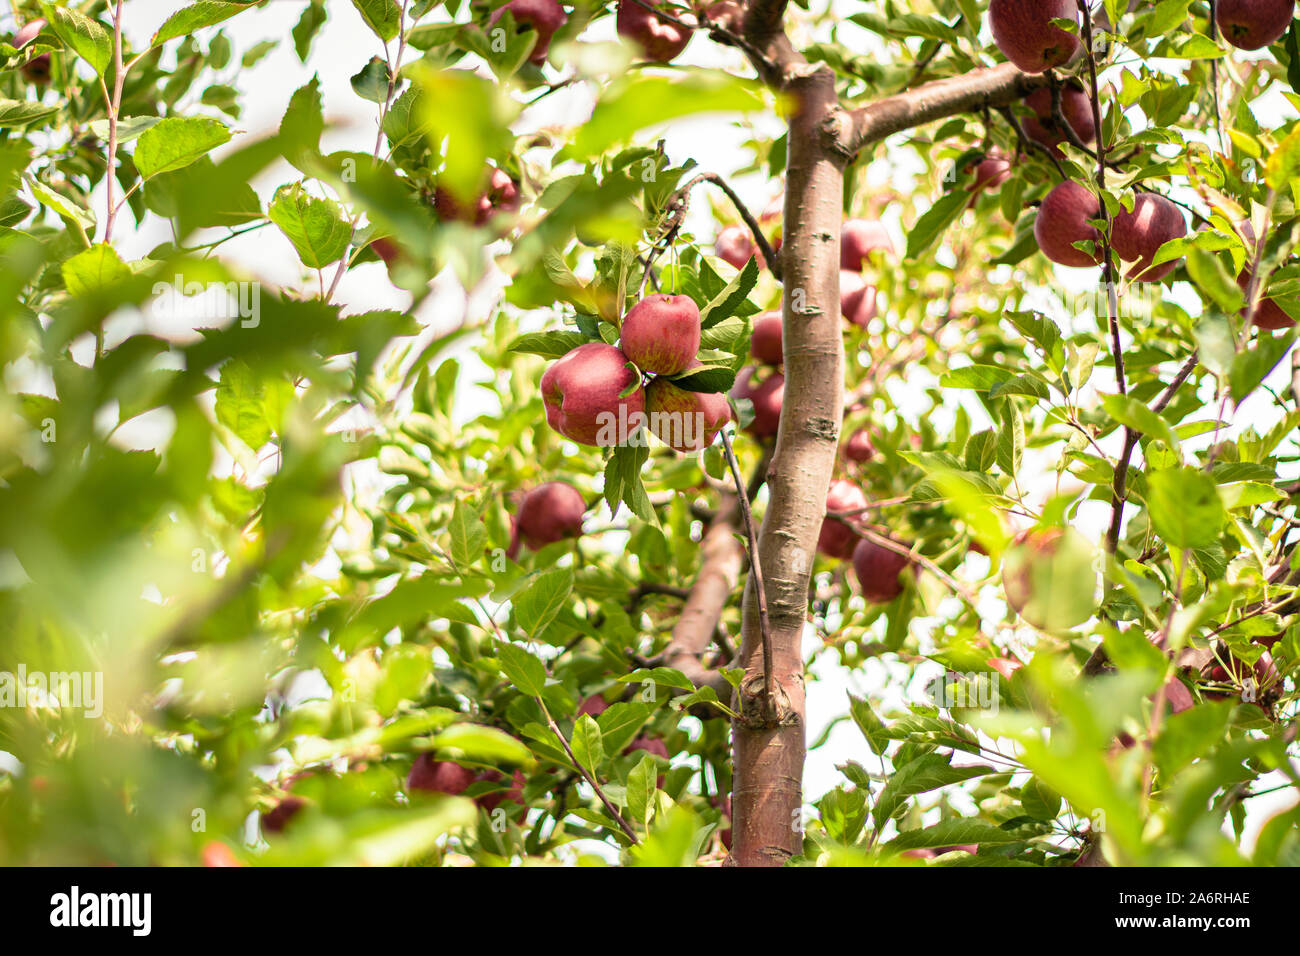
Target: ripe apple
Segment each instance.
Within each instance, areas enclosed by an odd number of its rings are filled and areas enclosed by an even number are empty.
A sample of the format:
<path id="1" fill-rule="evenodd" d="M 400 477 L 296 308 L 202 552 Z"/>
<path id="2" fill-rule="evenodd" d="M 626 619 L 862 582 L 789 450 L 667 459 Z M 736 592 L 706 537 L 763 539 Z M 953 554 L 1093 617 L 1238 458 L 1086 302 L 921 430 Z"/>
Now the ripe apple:
<path id="1" fill-rule="evenodd" d="M 1241 49 L 1254 51 L 1269 45 L 1281 37 L 1290 26 L 1294 13 L 1294 0 L 1218 0 L 1216 20 L 1221 33 L 1228 42 Z"/>
<path id="2" fill-rule="evenodd" d="M 1003 589 L 1009 606 L 1034 627 L 1048 631 L 1064 630 L 1081 624 L 1095 613 L 1095 552 L 1090 542 L 1074 529 L 1054 527 L 1030 529 L 1017 534 L 1003 555 L 1002 574 Z"/>
<path id="3" fill-rule="evenodd" d="M 842 226 L 841 243 L 841 269 L 857 273 L 866 264 L 871 253 L 880 250 L 890 254 L 895 251 L 892 239 L 882 223 L 873 220 L 857 219 L 845 220 Z"/>
<path id="4" fill-rule="evenodd" d="M 659 375 L 677 375 L 692 367 L 700 348 L 701 336 L 701 321 L 698 307 L 689 296 L 655 294 L 642 299 L 627 314 L 622 323 L 620 343 L 623 353 L 641 369 Z"/>
<path id="5" fill-rule="evenodd" d="M 637 374 L 629 366 L 628 357 L 616 347 L 603 343 L 591 342 L 572 350 L 549 367 L 542 377 L 540 385 L 548 423 L 554 430 L 580 444 L 598 446 L 611 422 L 627 421 L 644 412 L 645 395 Z M 627 389 L 633 389 L 626 396 L 620 397 Z"/>
<path id="6" fill-rule="evenodd" d="M 451 795 L 461 795 L 475 780 L 475 772 L 454 762 L 435 760 L 430 752 L 420 754 L 413 763 L 406 782 L 407 791 L 418 791 Z"/>
<path id="7" fill-rule="evenodd" d="M 646 409 L 650 419 L 649 427 L 658 438 L 678 452 L 685 454 L 701 451 L 712 444 L 718 433 L 731 418 L 731 408 L 727 397 L 721 393 L 700 393 L 681 388 L 666 377 L 658 377 L 646 389 Z"/>
<path id="8" fill-rule="evenodd" d="M 905 587 L 899 576 L 911 563 L 908 558 L 871 540 L 863 538 L 859 540 L 852 553 L 852 562 L 863 596 L 869 602 L 881 604 L 889 603 L 900 595 Z"/>
<path id="9" fill-rule="evenodd" d="M 22 49 L 34 40 L 47 25 L 47 21 L 43 18 L 37 18 L 28 22 L 16 32 L 10 43 L 16 49 Z"/>
<path id="10" fill-rule="evenodd" d="M 274 808 L 261 814 L 261 827 L 264 833 L 280 834 L 306 805 L 306 801 L 301 797 L 291 794 L 281 799 Z"/>
<path id="11" fill-rule="evenodd" d="M 1024 132 L 1030 138 L 1051 149 L 1058 157 L 1064 154 L 1056 146 L 1066 140 L 1066 134 L 1060 128 L 1054 117 L 1052 91 L 1047 88 L 1040 88 L 1030 93 L 1024 102 L 1034 111 L 1035 116 L 1025 119 L 1023 126 Z M 1079 141 L 1090 144 L 1096 140 L 1096 129 L 1090 96 L 1080 86 L 1070 82 L 1061 89 L 1061 112 Z"/>
<path id="12" fill-rule="evenodd" d="M 1279 306 L 1272 299 L 1261 297 L 1256 307 L 1253 317 L 1252 324 L 1259 328 L 1272 331 L 1291 327 L 1295 325 L 1295 321 Z M 1247 269 L 1239 274 L 1237 281 L 1243 292 L 1248 292 L 1251 274 Z"/>
<path id="13" fill-rule="evenodd" d="M 33 58 L 21 67 L 21 73 L 29 82 L 42 86 L 50 82 L 52 70 L 51 54 L 43 53 Z"/>
<path id="14" fill-rule="evenodd" d="M 823 520 L 817 544 L 818 550 L 826 556 L 843 560 L 853 556 L 859 537 L 849 523 L 860 518 L 860 512 L 867 507 L 868 503 L 865 495 L 857 485 L 842 479 L 831 481 L 826 498 L 826 516 Z M 832 516 L 847 512 L 857 512 L 842 519 Z"/>
<path id="15" fill-rule="evenodd" d="M 750 259 L 758 257 L 760 269 L 764 263 L 761 255 L 758 251 L 757 246 L 749 232 L 744 226 L 731 225 L 723 228 L 718 234 L 714 243 L 715 254 L 738 270 L 743 269 Z"/>
<path id="16" fill-rule="evenodd" d="M 1072 246 L 1075 241 L 1090 240 L 1100 245 L 1100 232 L 1088 222 L 1101 216 L 1099 201 L 1087 188 L 1071 180 L 1066 180 L 1052 189 L 1043 200 L 1034 227 L 1035 237 L 1041 251 L 1053 262 L 1070 267 L 1084 267 L 1096 264 L 1100 260 Z"/>
<path id="17" fill-rule="evenodd" d="M 1122 209 L 1114 216 L 1110 241 L 1116 253 L 1124 260 L 1138 262 L 1129 273 L 1135 281 L 1156 282 L 1168 275 L 1177 266 L 1178 260 L 1172 260 L 1159 266 L 1151 266 L 1163 243 L 1187 236 L 1187 225 L 1182 213 L 1174 203 L 1160 195 L 1143 192 L 1137 194 L 1132 213 Z"/>
<path id="18" fill-rule="evenodd" d="M 860 428 L 852 433 L 842 447 L 841 453 L 847 460 L 860 463 L 870 460 L 876 453 L 870 438 L 869 431 L 865 428 Z"/>
<path id="19" fill-rule="evenodd" d="M 841 270 L 840 275 L 841 315 L 852 324 L 865 329 L 878 312 L 876 286 L 868 284 L 859 272 Z"/>
<path id="20" fill-rule="evenodd" d="M 557 0 L 511 0 L 494 11 L 489 19 L 489 28 L 509 10 L 520 33 L 532 28 L 536 33 L 537 38 L 529 58 L 531 63 L 540 66 L 545 64 L 552 36 L 567 22 L 567 15 Z"/>
<path id="21" fill-rule="evenodd" d="M 993 147 L 975 167 L 974 180 L 968 187 L 968 191 L 975 192 L 997 189 L 1011 177 L 1012 163 L 997 147 Z"/>
<path id="22" fill-rule="evenodd" d="M 498 212 L 514 212 L 518 210 L 521 201 L 517 183 L 503 170 L 490 166 L 487 176 L 487 189 L 472 200 L 464 201 L 442 186 L 435 186 L 433 204 L 439 220 L 443 222 L 463 222 L 481 226 L 487 224 Z"/>
<path id="23" fill-rule="evenodd" d="M 1052 21 L 1057 18 L 1077 21 L 1078 12 L 1075 0 L 990 0 L 988 16 L 994 41 L 1005 57 L 1025 73 L 1041 73 L 1051 68 L 1065 64 L 1074 56 L 1080 45 L 1078 37 L 1059 28 Z"/>
<path id="24" fill-rule="evenodd" d="M 518 183 L 503 169 L 493 168 L 489 177 L 488 190 L 486 194 L 487 206 L 485 220 L 500 213 L 516 213 L 521 205 L 521 196 Z"/>
<path id="25" fill-rule="evenodd" d="M 616 16 L 616 30 L 619 35 L 633 42 L 641 48 L 648 60 L 665 64 L 677 57 L 689 43 L 693 32 L 674 23 L 667 21 L 633 0 L 619 0 Z M 653 6 L 663 6 L 662 0 L 645 0 Z M 674 16 L 680 11 L 674 9 L 664 11 Z"/>
<path id="26" fill-rule="evenodd" d="M 390 237 L 379 237 L 369 243 L 369 247 L 384 263 L 386 267 L 391 267 L 397 262 L 404 257 L 403 251 L 394 239 Z"/>
<path id="27" fill-rule="evenodd" d="M 527 781 L 521 771 L 515 770 L 512 775 L 510 787 L 503 791 L 494 791 L 478 795 L 473 798 L 475 804 L 489 813 L 493 811 L 503 802 L 507 800 L 520 805 L 524 804 L 523 791 Z M 475 776 L 472 782 L 497 783 L 505 779 L 504 775 L 496 770 L 486 770 Z"/>
<path id="28" fill-rule="evenodd" d="M 521 542 L 533 550 L 539 550 L 546 545 L 581 535 L 586 504 L 580 492 L 570 484 L 552 480 L 528 491 L 521 500 L 517 517 L 517 529 Z"/>
<path id="29" fill-rule="evenodd" d="M 784 392 L 784 375 L 775 372 L 758 382 L 754 382 L 756 367 L 747 367 L 739 372 L 730 394 L 733 399 L 748 399 L 753 403 L 754 417 L 746 430 L 757 439 L 777 435 Z"/>
<path id="30" fill-rule="evenodd" d="M 577 712 L 578 717 L 588 715 L 595 719 L 607 709 L 609 705 L 601 695 L 597 694 L 593 694 L 585 698 L 581 703 Z"/>
<path id="31" fill-rule="evenodd" d="M 757 361 L 772 366 L 780 366 L 783 361 L 783 336 L 782 315 L 779 311 L 765 312 L 754 319 L 749 352 Z"/>

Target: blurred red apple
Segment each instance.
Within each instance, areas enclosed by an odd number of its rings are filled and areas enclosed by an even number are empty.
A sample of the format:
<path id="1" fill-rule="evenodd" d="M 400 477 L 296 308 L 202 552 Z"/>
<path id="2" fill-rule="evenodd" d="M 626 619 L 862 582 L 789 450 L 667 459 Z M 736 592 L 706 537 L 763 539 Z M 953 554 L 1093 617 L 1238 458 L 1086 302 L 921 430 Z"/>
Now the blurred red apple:
<path id="1" fill-rule="evenodd" d="M 619 35 L 631 41 L 641 49 L 648 60 L 655 62 L 666 63 L 677 57 L 690 42 L 693 31 L 664 19 L 634 0 L 619 0 L 616 15 L 616 30 Z M 664 12 L 679 20 L 682 11 L 678 8 L 664 5 L 662 0 L 645 0 L 654 7 L 665 6 Z"/>
<path id="2" fill-rule="evenodd" d="M 567 22 L 567 15 L 557 0 L 511 0 L 492 12 L 488 22 L 490 28 L 509 10 L 520 33 L 530 29 L 536 32 L 537 38 L 529 58 L 530 62 L 539 66 L 545 64 L 552 36 Z"/>
<path id="3" fill-rule="evenodd" d="M 869 505 L 866 496 L 858 486 L 846 480 L 838 479 L 831 482 L 826 499 L 826 516 L 823 520 L 817 544 L 818 550 L 826 556 L 843 560 L 851 558 L 860 537 L 850 524 L 861 517 L 861 511 Z M 852 513 L 841 519 L 833 516 L 840 513 Z"/>
<path id="4" fill-rule="evenodd" d="M 522 497 L 517 516 L 517 529 L 522 543 L 533 550 L 539 550 L 546 545 L 581 535 L 586 504 L 580 492 L 570 484 L 558 481 L 544 483 L 529 491 Z"/>
<path id="5" fill-rule="evenodd" d="M 754 381 L 757 368 L 748 367 L 741 370 L 730 393 L 733 399 L 748 399 L 753 403 L 754 419 L 745 429 L 757 439 L 777 435 L 784 392 L 784 376 L 774 372 L 758 382 Z"/>

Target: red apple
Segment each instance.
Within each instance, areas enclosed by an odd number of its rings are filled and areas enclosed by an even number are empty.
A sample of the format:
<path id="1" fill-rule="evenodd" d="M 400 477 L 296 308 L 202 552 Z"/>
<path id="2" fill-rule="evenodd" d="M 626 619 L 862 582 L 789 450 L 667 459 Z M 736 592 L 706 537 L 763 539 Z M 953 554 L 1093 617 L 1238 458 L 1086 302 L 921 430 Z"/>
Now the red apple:
<path id="1" fill-rule="evenodd" d="M 1274 42 L 1286 32 L 1291 23 L 1294 13 L 1294 0 L 1218 0 L 1216 20 L 1221 33 L 1229 43 L 1243 50 L 1258 50 Z"/>
<path id="2" fill-rule="evenodd" d="M 1071 180 L 1066 180 L 1052 189 L 1042 202 L 1035 224 L 1034 232 L 1040 250 L 1052 261 L 1065 266 L 1084 267 L 1097 264 L 1098 259 L 1074 247 L 1073 242 L 1090 240 L 1100 245 L 1101 237 L 1098 231 L 1088 220 L 1101 217 L 1099 201 L 1087 188 Z"/>
<path id="3" fill-rule="evenodd" d="M 483 226 L 499 212 L 516 212 L 521 202 L 517 183 L 503 170 L 489 166 L 487 173 L 487 189 L 471 201 L 464 201 L 442 186 L 435 186 L 433 205 L 440 221 L 470 223 Z"/>
<path id="4" fill-rule="evenodd" d="M 507 10 L 511 13 L 519 33 L 529 29 L 536 31 L 537 38 L 529 58 L 531 63 L 539 66 L 545 64 L 552 36 L 567 22 L 567 15 L 557 0 L 510 0 L 493 12 L 489 19 L 489 27 L 496 23 Z"/>
<path id="5" fill-rule="evenodd" d="M 669 62 L 678 56 L 690 42 L 692 31 L 662 18 L 633 0 L 619 0 L 616 16 L 616 29 L 618 34 L 639 46 L 648 60 L 663 63 Z M 667 8 L 664 12 L 679 19 L 681 10 L 677 8 Z M 645 0 L 653 6 L 663 6 L 662 0 Z"/>
<path id="6" fill-rule="evenodd" d="M 30 21 L 17 31 L 10 42 L 15 49 L 22 49 L 34 40 L 47 25 L 47 21 L 42 18 L 37 18 Z"/>
<path id="7" fill-rule="evenodd" d="M 851 219 L 843 222 L 841 238 L 841 269 L 858 273 L 868 261 L 870 254 L 878 250 L 891 254 L 895 251 L 892 240 L 884 226 L 879 221 L 860 219 Z"/>
<path id="8" fill-rule="evenodd" d="M 481 794 L 473 798 L 476 805 L 490 813 L 496 809 L 503 801 L 510 801 L 520 805 L 524 804 L 523 791 L 527 781 L 521 771 L 515 770 L 512 775 L 510 787 L 503 791 L 499 790 Z M 473 782 L 497 783 L 505 779 L 504 775 L 500 772 L 495 770 L 486 770 L 474 777 Z"/>
<path id="9" fill-rule="evenodd" d="M 841 315 L 852 324 L 865 329 L 878 312 L 876 287 L 867 283 L 860 273 L 851 271 L 841 270 L 840 275 Z"/>
<path id="10" fill-rule="evenodd" d="M 733 399 L 748 399 L 753 403 L 754 418 L 746 430 L 756 438 L 770 437 L 777 434 L 784 392 L 784 376 L 779 373 L 773 373 L 758 382 L 754 382 L 756 367 L 747 367 L 739 373 L 730 394 Z"/>
<path id="11" fill-rule="evenodd" d="M 395 240 L 390 237 L 380 237 L 370 242 L 369 247 L 384 263 L 388 267 L 392 267 L 397 261 L 403 257 L 403 252 Z"/>
<path id="12" fill-rule="evenodd" d="M 29 82 L 39 85 L 44 85 L 50 82 L 52 69 L 51 55 L 46 52 L 33 58 L 21 67 L 21 73 Z"/>
<path id="13" fill-rule="evenodd" d="M 587 696 L 581 703 L 577 712 L 577 716 L 589 715 L 594 719 L 599 717 L 608 708 L 608 704 L 602 696 L 598 694 Z"/>
<path id="14" fill-rule="evenodd" d="M 1050 148 L 1058 156 L 1064 155 L 1056 146 L 1066 140 L 1066 135 L 1060 128 L 1053 114 L 1053 95 L 1049 88 L 1040 88 L 1030 93 L 1025 102 L 1034 112 L 1036 116 L 1025 119 L 1023 126 L 1024 132 L 1030 138 Z M 1079 141 L 1090 144 L 1096 140 L 1096 130 L 1091 99 L 1081 86 L 1071 83 L 1064 86 L 1061 91 L 1061 108 L 1062 114 Z"/>
<path id="15" fill-rule="evenodd" d="M 818 550 L 826 556 L 843 560 L 853 556 L 859 537 L 849 523 L 860 519 L 862 510 L 868 506 L 866 496 L 858 486 L 846 480 L 838 479 L 831 482 L 826 499 L 826 516 L 823 520 L 817 544 Z M 833 515 L 855 511 L 842 520 Z"/>
<path id="16" fill-rule="evenodd" d="M 783 361 L 783 335 L 782 314 L 778 311 L 763 313 L 754 319 L 749 351 L 756 361 L 772 366 L 780 366 Z"/>
<path id="17" fill-rule="evenodd" d="M 623 353 L 641 369 L 659 375 L 677 375 L 692 367 L 700 348 L 701 336 L 701 321 L 698 307 L 689 296 L 655 294 L 641 300 L 627 314 L 622 323 L 620 343 Z"/>
<path id="18" fill-rule="evenodd" d="M 544 483 L 528 491 L 521 500 L 517 518 L 517 528 L 520 540 L 532 550 L 539 550 L 546 545 L 581 535 L 586 504 L 579 490 L 564 482 L 553 481 Z"/>
<path id="19" fill-rule="evenodd" d="M 407 792 L 418 791 L 451 795 L 461 795 L 476 779 L 474 771 L 453 762 L 435 760 L 431 753 L 426 752 L 420 754 L 413 763 L 406 782 Z"/>
<path id="20" fill-rule="evenodd" d="M 578 443 L 594 446 L 619 444 L 618 430 L 644 413 L 645 395 L 637 374 L 629 366 L 628 356 L 609 344 L 591 342 L 572 350 L 550 366 L 542 377 L 540 385 L 546 409 L 547 422 L 554 430 Z M 633 391 L 620 398 L 628 388 Z"/>
<path id="21" fill-rule="evenodd" d="M 658 377 L 646 389 L 646 405 L 650 429 L 661 441 L 683 454 L 697 452 L 711 445 L 720 430 L 731 418 L 731 408 L 726 396 L 721 393 L 701 393 L 681 388 L 667 378 Z"/>
<path id="22" fill-rule="evenodd" d="M 875 450 L 870 438 L 869 430 L 861 428 L 851 434 L 842 447 L 841 452 L 844 458 L 857 463 L 861 463 L 870 460 L 875 454 Z"/>
<path id="23" fill-rule="evenodd" d="M 900 578 L 901 573 L 910 566 L 909 558 L 866 538 L 859 540 L 852 554 L 852 562 L 863 595 L 869 602 L 883 604 L 891 602 L 901 594 L 905 587 Z"/>
<path id="24" fill-rule="evenodd" d="M 718 234 L 714 243 L 715 254 L 738 270 L 743 269 L 750 259 L 758 257 L 760 268 L 763 264 L 762 256 L 748 230 L 744 226 L 731 225 L 723 228 Z"/>
<path id="25" fill-rule="evenodd" d="M 968 191 L 977 192 L 997 189 L 1011 177 L 1012 163 L 998 148 L 993 147 L 975 167 L 974 174 L 974 181 L 967 187 Z"/>
<path id="26" fill-rule="evenodd" d="M 668 760 L 668 752 L 665 744 L 661 739 L 647 736 L 641 736 L 632 741 L 622 753 L 627 754 L 639 751 L 643 751 Z"/>
<path id="27" fill-rule="evenodd" d="M 1253 317 L 1252 324 L 1259 328 L 1272 331 L 1291 327 L 1295 325 L 1295 321 L 1279 306 L 1272 299 L 1261 297 L 1256 307 Z M 1239 274 L 1237 281 L 1243 292 L 1249 292 L 1249 286 L 1251 275 L 1249 271 L 1245 270 Z"/>
<path id="28" fill-rule="evenodd" d="M 521 204 L 521 197 L 518 185 L 505 170 L 493 168 L 489 177 L 488 191 L 486 195 L 487 203 L 486 219 L 503 212 L 510 213 L 517 212 Z"/>
<path id="29" fill-rule="evenodd" d="M 1122 260 L 1138 262 L 1129 273 L 1135 281 L 1154 282 L 1164 278 L 1177 266 L 1178 260 L 1172 260 L 1159 266 L 1151 266 L 1157 253 L 1164 242 L 1187 236 L 1187 225 L 1182 213 L 1174 203 L 1162 196 L 1152 193 L 1142 192 L 1137 194 L 1132 213 L 1120 209 L 1112 221 L 1111 245 Z"/>
<path id="30" fill-rule="evenodd" d="M 1056 19 L 1077 20 L 1078 12 L 1075 0 L 990 0 L 988 15 L 993 38 L 1003 55 L 1025 73 L 1039 73 L 1066 63 L 1074 56 L 1080 45 L 1078 37 L 1059 28 L 1052 21 Z"/>
<path id="31" fill-rule="evenodd" d="M 306 805 L 306 801 L 301 797 L 290 794 L 281 799 L 272 809 L 261 814 L 261 827 L 264 833 L 280 834 Z"/>

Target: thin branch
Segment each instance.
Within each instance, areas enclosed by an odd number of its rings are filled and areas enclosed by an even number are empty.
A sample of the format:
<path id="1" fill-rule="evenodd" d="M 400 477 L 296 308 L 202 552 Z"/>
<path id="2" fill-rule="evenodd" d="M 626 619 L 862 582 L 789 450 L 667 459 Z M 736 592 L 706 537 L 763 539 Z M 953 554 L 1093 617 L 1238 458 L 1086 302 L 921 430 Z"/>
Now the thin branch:
<path id="1" fill-rule="evenodd" d="M 909 559 L 927 570 L 953 591 L 972 609 L 978 609 L 978 598 L 973 591 L 954 578 L 940 567 L 932 560 L 915 549 L 899 543 L 869 528 L 850 526 L 857 534 L 884 548 Z"/>
<path id="2" fill-rule="evenodd" d="M 781 281 L 781 269 L 777 254 L 770 245 L 756 218 L 724 178 L 715 173 L 703 173 L 692 178 L 676 192 L 673 199 L 668 205 L 672 213 L 673 232 L 678 228 L 689 207 L 691 190 L 698 184 L 707 182 L 721 189 L 734 206 L 752 235 L 773 277 Z"/>
<path id="3" fill-rule="evenodd" d="M 1117 550 L 1127 492 L 1127 478 L 1132 455 L 1141 436 L 1140 432 L 1126 428 L 1124 446 L 1114 473 L 1111 520 L 1106 539 L 1107 551 L 1113 554 Z M 1164 410 L 1172 400 L 1176 393 L 1191 375 L 1199 361 L 1199 354 L 1194 351 L 1170 383 L 1152 406 L 1152 411 L 1158 414 Z"/>
<path id="4" fill-rule="evenodd" d="M 639 843 L 636 833 L 591 774 L 575 756 L 568 741 L 549 712 L 542 697 L 535 697 L 552 732 L 559 740 L 570 760 L 579 771 L 584 779 L 592 788 L 607 810 L 633 844 Z"/>
<path id="5" fill-rule="evenodd" d="M 777 713 L 774 683 L 774 670 L 771 633 L 766 594 L 758 551 L 758 536 L 744 482 L 725 428 L 720 434 L 725 455 L 735 484 L 746 534 L 751 573 L 758 605 L 764 667 L 764 710 L 768 720 L 775 721 Z"/>

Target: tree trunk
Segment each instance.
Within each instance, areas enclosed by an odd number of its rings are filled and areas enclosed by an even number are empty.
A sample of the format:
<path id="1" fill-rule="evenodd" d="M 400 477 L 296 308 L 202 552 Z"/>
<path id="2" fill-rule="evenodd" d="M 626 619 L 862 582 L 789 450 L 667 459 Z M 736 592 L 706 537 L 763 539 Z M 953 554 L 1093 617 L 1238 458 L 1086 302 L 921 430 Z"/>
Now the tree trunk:
<path id="1" fill-rule="evenodd" d="M 774 457 L 768 472 L 769 501 L 758 540 L 769 610 L 778 720 L 763 719 L 763 647 L 753 578 L 750 574 L 743 609 L 741 665 L 746 670 L 740 696 L 741 719 L 734 722 L 733 861 L 740 866 L 779 866 L 802 851 L 802 771 L 806 754 L 802 642 L 810 574 L 837 447 L 843 404 L 843 349 L 840 325 L 839 276 L 843 157 L 827 136 L 838 111 L 832 72 L 803 66 L 786 83 L 795 105 L 790 121 L 782 255 L 785 395 Z"/>

